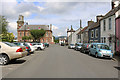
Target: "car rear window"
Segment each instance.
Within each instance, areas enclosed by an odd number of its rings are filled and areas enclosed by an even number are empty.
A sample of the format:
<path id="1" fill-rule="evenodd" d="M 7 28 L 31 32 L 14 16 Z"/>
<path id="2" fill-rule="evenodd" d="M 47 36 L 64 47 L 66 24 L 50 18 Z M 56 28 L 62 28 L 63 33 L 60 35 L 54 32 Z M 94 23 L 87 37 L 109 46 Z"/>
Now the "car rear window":
<path id="1" fill-rule="evenodd" d="M 16 47 L 18 45 L 12 44 L 14 43 L 4 42 L 6 44 L 11 47 Z"/>

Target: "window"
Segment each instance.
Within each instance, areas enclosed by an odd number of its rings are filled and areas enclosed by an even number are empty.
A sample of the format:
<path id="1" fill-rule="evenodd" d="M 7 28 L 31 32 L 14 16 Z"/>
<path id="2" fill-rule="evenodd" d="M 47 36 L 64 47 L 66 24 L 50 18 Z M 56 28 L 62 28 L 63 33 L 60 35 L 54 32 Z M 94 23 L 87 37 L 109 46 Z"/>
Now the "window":
<path id="1" fill-rule="evenodd" d="M 95 32 L 95 37 L 98 38 L 98 29 L 96 29 Z"/>
<path id="2" fill-rule="evenodd" d="M 103 24 L 103 30 L 106 31 L 106 21 L 104 19 Z"/>
<path id="3" fill-rule="evenodd" d="M 106 38 L 104 36 L 104 43 L 106 43 Z"/>
<path id="4" fill-rule="evenodd" d="M 78 39 L 80 39 L 80 35 L 78 33 Z"/>
<path id="5" fill-rule="evenodd" d="M 45 41 L 48 42 L 48 39 Z"/>
<path id="6" fill-rule="evenodd" d="M 113 29 L 112 28 L 111 22 L 111 18 L 109 18 L 109 30 Z"/>
<path id="7" fill-rule="evenodd" d="M 103 43 L 103 38 L 101 38 L 101 43 Z"/>
<path id="8" fill-rule="evenodd" d="M 91 38 L 95 37 L 94 36 L 94 30 L 92 30 L 91 33 Z"/>
<path id="9" fill-rule="evenodd" d="M 22 33 L 20 31 L 20 36 L 22 36 Z"/>
<path id="10" fill-rule="evenodd" d="M 29 37 L 29 32 L 27 34 Z"/>

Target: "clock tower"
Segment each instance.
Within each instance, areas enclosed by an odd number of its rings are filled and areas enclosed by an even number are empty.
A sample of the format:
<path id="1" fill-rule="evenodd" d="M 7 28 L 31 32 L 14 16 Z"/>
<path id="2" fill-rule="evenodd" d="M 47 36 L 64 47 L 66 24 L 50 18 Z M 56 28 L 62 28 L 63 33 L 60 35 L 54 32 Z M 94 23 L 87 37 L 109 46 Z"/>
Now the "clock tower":
<path id="1" fill-rule="evenodd" d="M 20 15 L 19 16 L 17 23 L 17 29 L 21 28 L 24 24 L 24 16 Z"/>

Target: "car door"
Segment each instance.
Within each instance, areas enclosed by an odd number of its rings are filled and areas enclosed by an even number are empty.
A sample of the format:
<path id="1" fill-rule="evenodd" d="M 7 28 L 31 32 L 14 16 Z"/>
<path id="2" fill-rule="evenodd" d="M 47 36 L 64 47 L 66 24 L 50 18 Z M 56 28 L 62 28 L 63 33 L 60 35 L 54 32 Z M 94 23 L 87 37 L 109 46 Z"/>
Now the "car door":
<path id="1" fill-rule="evenodd" d="M 93 55 L 95 55 L 96 51 L 96 45 L 93 45 Z"/>
<path id="2" fill-rule="evenodd" d="M 93 54 L 93 43 L 90 48 L 90 53 Z"/>

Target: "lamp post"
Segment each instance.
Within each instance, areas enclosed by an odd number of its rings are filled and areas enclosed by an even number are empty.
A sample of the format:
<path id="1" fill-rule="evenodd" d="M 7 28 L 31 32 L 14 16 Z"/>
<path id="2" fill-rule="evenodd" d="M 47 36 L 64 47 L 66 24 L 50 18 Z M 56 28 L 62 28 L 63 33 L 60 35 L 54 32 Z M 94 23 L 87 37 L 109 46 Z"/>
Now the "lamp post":
<path id="1" fill-rule="evenodd" d="M 25 22 L 24 31 L 24 38 L 26 35 L 26 25 L 29 23 Z M 27 39 L 24 39 L 24 43 L 25 41 Z"/>

